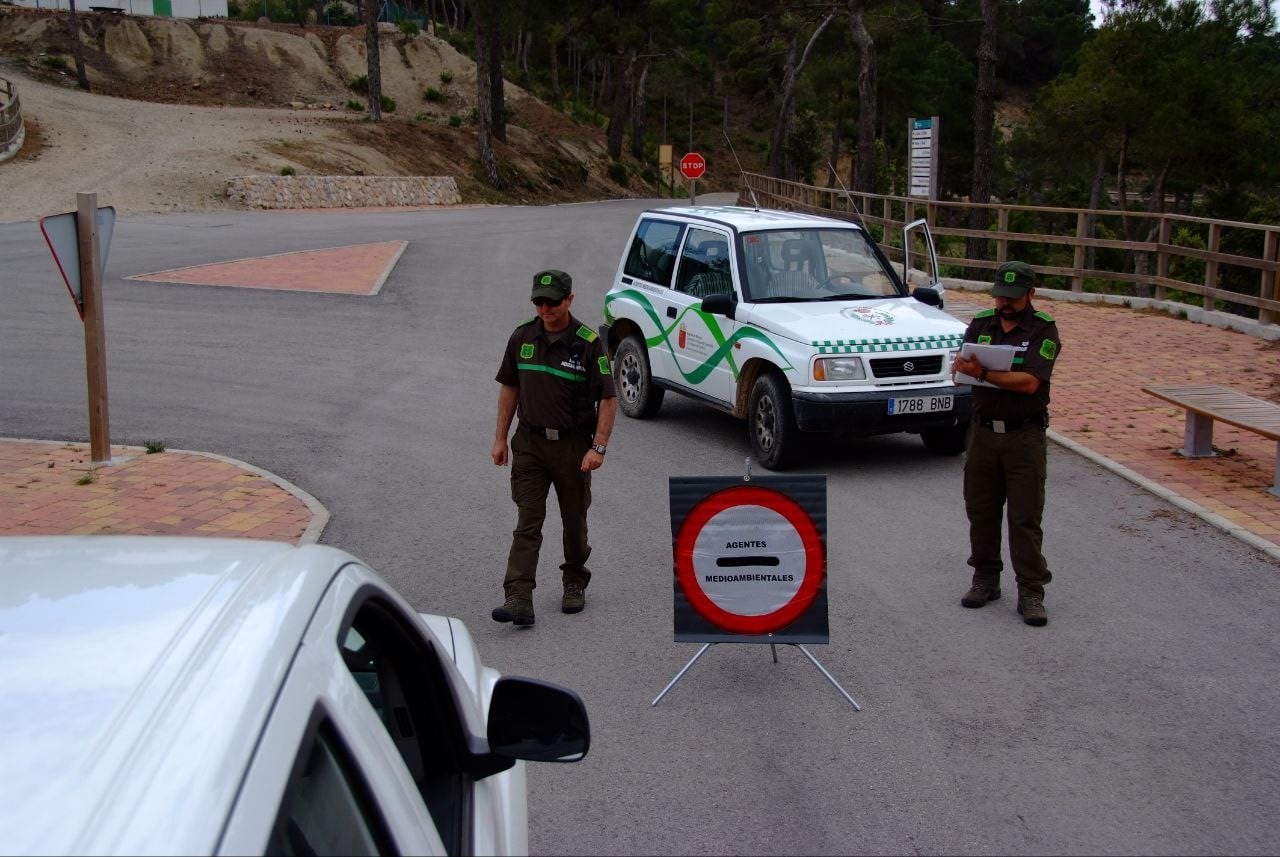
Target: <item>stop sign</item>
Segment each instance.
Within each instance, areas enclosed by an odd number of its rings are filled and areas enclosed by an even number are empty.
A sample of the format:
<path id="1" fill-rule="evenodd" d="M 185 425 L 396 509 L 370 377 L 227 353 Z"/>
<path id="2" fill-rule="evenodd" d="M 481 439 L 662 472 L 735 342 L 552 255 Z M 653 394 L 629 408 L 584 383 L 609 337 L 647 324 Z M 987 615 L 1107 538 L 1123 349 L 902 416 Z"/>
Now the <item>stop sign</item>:
<path id="1" fill-rule="evenodd" d="M 706 169 L 706 164 L 705 160 L 701 154 L 697 152 L 691 152 L 686 154 L 681 158 L 680 165 L 680 171 L 685 178 L 692 180 L 702 177 Z"/>

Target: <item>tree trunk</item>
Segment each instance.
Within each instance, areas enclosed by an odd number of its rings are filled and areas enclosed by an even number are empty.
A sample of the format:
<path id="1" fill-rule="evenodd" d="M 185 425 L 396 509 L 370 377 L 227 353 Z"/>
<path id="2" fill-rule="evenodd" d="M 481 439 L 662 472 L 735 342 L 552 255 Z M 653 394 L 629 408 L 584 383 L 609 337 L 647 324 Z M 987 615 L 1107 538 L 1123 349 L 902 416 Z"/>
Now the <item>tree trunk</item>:
<path id="1" fill-rule="evenodd" d="M 490 48 L 492 41 L 489 37 L 489 28 L 494 9 L 491 1 L 474 5 L 473 14 L 477 29 L 476 48 L 477 126 L 478 156 L 485 178 L 493 187 L 498 187 L 500 183 L 497 161 L 492 142 L 492 92 L 490 62 Z"/>
<path id="2" fill-rule="evenodd" d="M 1095 168 L 1093 180 L 1091 184 L 1089 202 L 1089 208 L 1095 211 L 1101 209 L 1101 198 L 1105 173 L 1105 161 L 1104 157 L 1099 157 Z M 1094 238 L 1096 231 L 1097 215 L 1089 214 L 1086 218 L 1086 233 L 1089 238 Z M 1096 247 L 1090 246 L 1086 249 L 1085 266 L 1090 269 L 1094 269 L 1096 262 Z"/>
<path id="3" fill-rule="evenodd" d="M 792 35 L 779 96 L 778 112 L 771 138 L 769 164 L 769 175 L 776 178 L 787 178 L 790 171 L 785 152 L 785 144 L 794 120 L 795 92 L 801 71 L 805 65 L 818 38 L 836 13 L 831 9 L 823 18 L 809 38 L 800 58 L 796 60 L 798 34 Z"/>
<path id="4" fill-rule="evenodd" d="M 650 62 L 648 58 L 644 58 L 640 62 L 639 72 L 636 76 L 631 101 L 631 153 L 636 160 L 643 161 L 645 154 L 644 140 L 645 130 L 646 100 L 646 85 Z"/>
<path id="5" fill-rule="evenodd" d="M 877 118 L 878 89 L 876 63 L 876 46 L 865 25 L 866 0 L 849 0 L 848 6 L 852 38 L 859 51 L 859 66 L 858 83 L 859 113 L 856 170 L 852 190 L 870 193 L 874 192 L 875 178 L 875 145 Z"/>
<path id="6" fill-rule="evenodd" d="M 625 59 L 619 58 L 619 63 L 625 63 L 622 75 L 617 78 L 613 89 L 610 116 L 606 131 L 608 155 L 615 162 L 621 160 L 624 131 L 627 117 L 633 79 L 637 62 L 637 51 L 632 48 L 627 51 Z"/>
<path id="7" fill-rule="evenodd" d="M 377 23 L 376 19 L 379 7 L 379 0 L 364 0 L 363 6 L 365 30 L 365 42 L 367 57 L 368 104 L 370 121 L 377 122 L 381 120 L 381 97 L 380 52 Z"/>
<path id="8" fill-rule="evenodd" d="M 72 53 L 75 65 L 78 85 L 82 90 L 89 91 L 90 85 L 87 76 L 84 59 L 83 46 L 81 39 L 75 0 L 69 0 L 69 15 L 68 24 Z"/>
<path id="9" fill-rule="evenodd" d="M 559 43 L 553 40 L 549 46 L 549 55 L 551 87 L 553 102 L 558 108 L 561 104 L 562 100 L 559 79 L 558 52 Z"/>
<path id="10" fill-rule="evenodd" d="M 974 112 L 974 157 L 970 201 L 974 203 L 986 203 L 990 201 L 994 177 L 994 114 L 999 0 L 980 0 L 983 22 L 977 55 L 978 73 Z M 988 241 L 984 238 L 967 238 L 966 254 L 969 259 L 989 259 Z M 991 217 L 984 209 L 970 208 L 968 223 L 970 229 L 986 231 Z M 975 268 L 971 276 L 979 270 Z"/>
<path id="11" fill-rule="evenodd" d="M 486 12 L 488 23 L 488 41 L 489 79 L 491 92 L 490 103 L 492 113 L 491 122 L 491 130 L 492 136 L 503 143 L 507 143 L 503 64 L 503 54 L 500 35 L 500 21 L 497 5 L 490 5 Z"/>

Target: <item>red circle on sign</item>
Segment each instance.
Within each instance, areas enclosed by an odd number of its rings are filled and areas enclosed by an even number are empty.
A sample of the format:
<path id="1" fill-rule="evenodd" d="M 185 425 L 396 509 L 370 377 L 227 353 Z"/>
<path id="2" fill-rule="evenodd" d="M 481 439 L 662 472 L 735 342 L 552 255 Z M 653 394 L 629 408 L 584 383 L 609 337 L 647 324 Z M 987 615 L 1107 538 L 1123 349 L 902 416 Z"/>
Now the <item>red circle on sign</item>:
<path id="1" fill-rule="evenodd" d="M 699 615 L 724 630 L 745 634 L 766 634 L 784 628 L 805 612 L 818 594 L 823 579 L 825 563 L 820 535 L 810 517 L 798 503 L 778 491 L 754 486 L 737 486 L 713 493 L 694 506 L 681 526 L 675 545 L 675 561 L 677 576 L 684 594 Z M 805 568 L 801 584 L 792 599 L 778 609 L 768 614 L 745 616 L 722 609 L 706 594 L 698 583 L 693 563 L 693 551 L 697 538 L 707 523 L 718 514 L 732 507 L 747 505 L 759 506 L 778 513 L 797 531 L 805 550 Z"/>
<path id="2" fill-rule="evenodd" d="M 696 179 L 702 177 L 705 172 L 706 166 L 705 160 L 701 154 L 697 152 L 691 152 L 684 155 L 680 162 L 680 169 L 683 176 L 688 179 Z"/>

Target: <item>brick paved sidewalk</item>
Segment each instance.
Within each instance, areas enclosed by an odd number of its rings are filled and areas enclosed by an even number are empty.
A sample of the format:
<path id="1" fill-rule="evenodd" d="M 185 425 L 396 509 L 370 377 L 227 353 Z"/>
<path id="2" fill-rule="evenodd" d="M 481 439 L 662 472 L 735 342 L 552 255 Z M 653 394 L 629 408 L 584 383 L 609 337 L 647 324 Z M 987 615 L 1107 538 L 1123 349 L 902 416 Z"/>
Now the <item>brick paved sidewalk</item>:
<path id="1" fill-rule="evenodd" d="M 275 476 L 235 460 L 200 452 L 170 451 L 149 454 L 141 447 L 112 446 L 110 465 L 92 466 L 89 444 L 0 439 L 0 535 L 97 534 L 184 535 L 246 537 L 301 543 L 317 541 L 329 514 L 316 500 Z"/>

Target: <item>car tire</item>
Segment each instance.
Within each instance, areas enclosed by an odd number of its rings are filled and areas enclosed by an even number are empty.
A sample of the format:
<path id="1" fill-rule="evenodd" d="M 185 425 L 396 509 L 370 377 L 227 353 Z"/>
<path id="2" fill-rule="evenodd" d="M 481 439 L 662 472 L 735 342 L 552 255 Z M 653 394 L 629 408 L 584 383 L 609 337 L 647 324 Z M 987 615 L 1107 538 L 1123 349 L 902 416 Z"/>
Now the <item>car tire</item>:
<path id="1" fill-rule="evenodd" d="M 662 403 L 665 390 L 654 384 L 646 348 L 641 340 L 633 335 L 623 339 L 614 356 L 614 378 L 619 407 L 626 416 L 638 419 L 648 419 L 656 415 Z"/>
<path id="2" fill-rule="evenodd" d="M 758 377 L 751 391 L 748 410 L 748 430 L 751 448 L 758 463 L 767 469 L 778 470 L 783 469 L 794 461 L 799 444 L 799 430 L 795 420 L 789 388 L 785 380 L 775 373 L 769 372 Z"/>
<path id="3" fill-rule="evenodd" d="M 943 455 L 957 455 L 963 452 L 966 448 L 968 424 L 962 424 L 940 429 L 932 429 L 921 432 L 921 438 L 926 449 L 936 454 Z"/>

